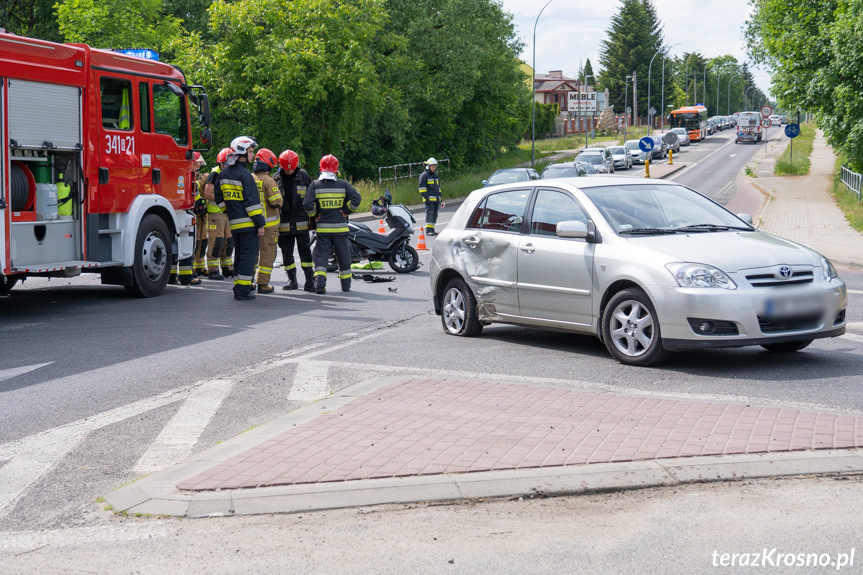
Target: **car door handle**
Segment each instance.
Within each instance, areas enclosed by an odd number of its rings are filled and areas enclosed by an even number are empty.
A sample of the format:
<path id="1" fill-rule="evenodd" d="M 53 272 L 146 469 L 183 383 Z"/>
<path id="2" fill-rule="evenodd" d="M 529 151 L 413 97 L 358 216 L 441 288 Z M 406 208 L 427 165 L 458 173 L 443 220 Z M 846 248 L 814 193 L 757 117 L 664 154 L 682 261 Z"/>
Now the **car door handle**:
<path id="1" fill-rule="evenodd" d="M 523 252 L 527 254 L 532 254 L 535 250 L 535 246 L 534 248 L 533 244 L 528 243 L 530 244 L 526 244 L 520 248 Z"/>
<path id="2" fill-rule="evenodd" d="M 480 241 L 478 238 L 474 237 L 463 238 L 463 243 L 464 243 L 470 247 L 473 248 L 479 245 Z"/>

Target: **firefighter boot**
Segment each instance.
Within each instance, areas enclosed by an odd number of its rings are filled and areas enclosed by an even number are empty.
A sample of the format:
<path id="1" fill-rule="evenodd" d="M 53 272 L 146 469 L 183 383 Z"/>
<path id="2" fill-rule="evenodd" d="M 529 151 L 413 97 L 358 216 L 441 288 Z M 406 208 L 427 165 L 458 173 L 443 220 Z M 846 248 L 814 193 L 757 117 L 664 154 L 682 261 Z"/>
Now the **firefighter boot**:
<path id="1" fill-rule="evenodd" d="M 314 292 L 315 290 L 313 279 L 313 273 L 314 273 L 312 268 L 303 268 L 303 273 L 304 271 L 305 277 L 304 290 L 308 292 Z"/>
<path id="2" fill-rule="evenodd" d="M 261 294 L 270 294 L 274 292 L 274 288 L 268 284 L 258 284 L 257 287 L 257 292 Z"/>
<path id="3" fill-rule="evenodd" d="M 176 274 L 172 273 L 169 275 L 169 279 L 168 283 L 171 284 L 178 284 L 178 279 Z"/>
<path id="4" fill-rule="evenodd" d="M 222 272 L 223 277 L 231 277 L 235 276 L 233 267 L 223 267 L 221 268 Z"/>
<path id="5" fill-rule="evenodd" d="M 315 293 L 320 294 L 326 294 L 326 276 L 315 276 L 314 281 L 314 289 Z"/>
<path id="6" fill-rule="evenodd" d="M 208 279 L 220 281 L 225 279 L 225 277 L 220 273 L 219 272 L 218 268 L 215 269 L 210 271 L 208 275 L 207 274 Z"/>
<path id="7" fill-rule="evenodd" d="M 341 290 L 344 292 L 349 292 L 351 288 L 351 277 L 347 277 L 349 278 L 343 278 L 340 280 L 341 284 Z"/>
<path id="8" fill-rule="evenodd" d="M 289 282 L 285 285 L 283 287 L 284 290 L 294 290 L 298 289 L 297 274 L 296 269 L 292 269 L 287 271 L 288 278 Z"/>

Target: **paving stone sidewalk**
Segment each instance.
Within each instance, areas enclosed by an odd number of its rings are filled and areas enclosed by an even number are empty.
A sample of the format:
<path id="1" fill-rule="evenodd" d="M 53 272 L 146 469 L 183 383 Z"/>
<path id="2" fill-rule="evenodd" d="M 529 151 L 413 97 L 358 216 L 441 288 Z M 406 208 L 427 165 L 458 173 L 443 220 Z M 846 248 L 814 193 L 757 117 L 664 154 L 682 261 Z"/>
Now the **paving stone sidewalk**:
<path id="1" fill-rule="evenodd" d="M 863 418 L 786 409 L 697 401 L 685 401 L 490 382 L 412 379 L 380 388 L 322 416 L 281 433 L 181 483 L 178 489 L 194 491 L 248 488 L 279 485 L 550 467 L 712 455 L 767 453 L 785 451 L 863 447 Z"/>

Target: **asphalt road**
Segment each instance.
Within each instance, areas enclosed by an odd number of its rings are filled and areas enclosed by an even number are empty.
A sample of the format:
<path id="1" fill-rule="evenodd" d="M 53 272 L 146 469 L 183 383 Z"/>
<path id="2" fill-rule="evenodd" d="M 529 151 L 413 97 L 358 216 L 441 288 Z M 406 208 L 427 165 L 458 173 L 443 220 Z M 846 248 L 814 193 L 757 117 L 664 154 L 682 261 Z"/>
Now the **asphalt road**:
<path id="1" fill-rule="evenodd" d="M 281 291 L 282 270 L 273 272 L 277 293 L 251 302 L 234 301 L 229 282 L 205 282 L 201 287 L 170 287 L 160 297 L 145 300 L 129 298 L 121 287 L 101 286 L 93 275 L 67 280 L 29 280 L 0 301 L 0 320 L 5 336 L 0 372 L 0 552 L 32 531 L 44 530 L 61 539 L 112 528 L 125 521 L 102 509 L 96 498 L 111 489 L 180 460 L 327 393 L 384 374 L 432 373 L 447 377 L 542 378 L 545 383 L 568 388 L 613 390 L 663 397 L 703 398 L 821 409 L 863 415 L 863 394 L 859 385 L 863 365 L 863 273 L 839 270 L 849 287 L 848 336 L 816 342 L 802 352 L 785 356 L 754 348 L 678 353 L 658 369 L 629 368 L 614 362 L 598 339 L 508 326 L 489 326 L 478 339 L 446 337 L 432 308 L 428 283 L 428 253 L 422 254 L 423 267 L 411 274 L 376 273 L 396 278 L 390 283 L 355 282 L 351 293 L 332 291 L 325 296 Z M 701 183 L 721 196 L 733 174 L 725 174 L 725 164 L 739 162 L 737 148 L 719 136 L 682 152 L 677 158 L 693 165 L 677 181 Z M 155 535 L 181 528 L 170 521 L 136 523 L 136 533 Z M 223 557 L 224 539 L 207 538 L 217 556 Z M 456 206 L 452 203 L 441 213 L 440 224 L 445 223 Z M 302 547 L 312 562 L 315 554 L 311 538 Z M 624 510 L 630 505 L 624 497 L 613 504 Z M 338 530 L 320 536 L 322 542 L 338 536 Z M 497 521 L 490 509 L 480 520 Z M 276 523 L 286 526 L 296 519 L 278 519 Z M 453 531 L 468 532 L 468 521 Z M 635 542 L 649 542 L 646 531 Z M 741 148 L 758 153 L 756 145 Z"/>

